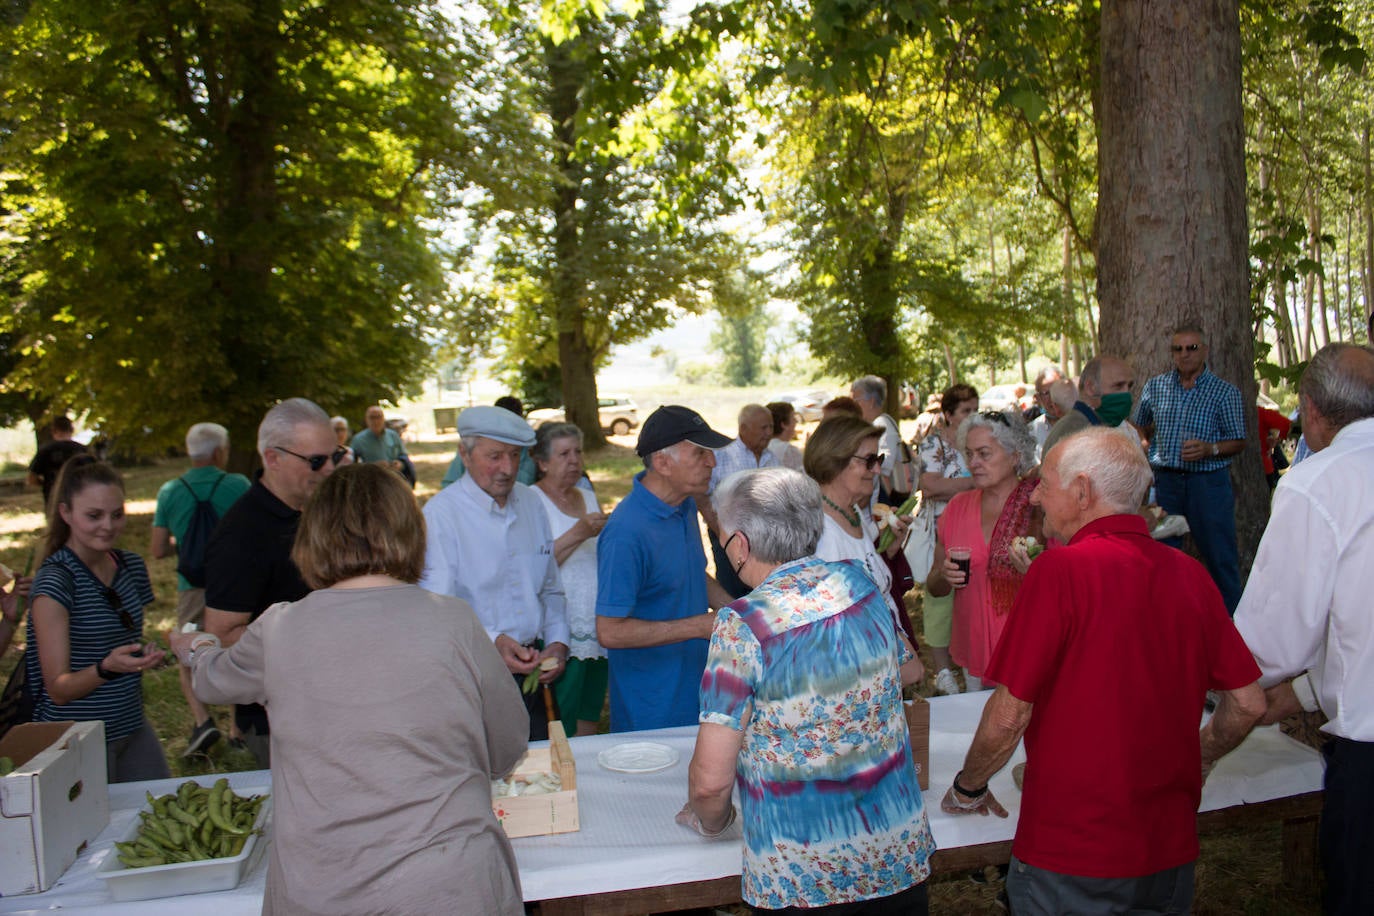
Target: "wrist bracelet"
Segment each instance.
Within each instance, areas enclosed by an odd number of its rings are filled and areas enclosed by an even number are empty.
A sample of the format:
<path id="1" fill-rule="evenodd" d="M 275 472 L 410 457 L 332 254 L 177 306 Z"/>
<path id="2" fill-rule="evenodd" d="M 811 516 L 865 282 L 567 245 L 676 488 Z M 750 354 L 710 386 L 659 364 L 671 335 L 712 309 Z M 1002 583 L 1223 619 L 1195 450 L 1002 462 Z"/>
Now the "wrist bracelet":
<path id="1" fill-rule="evenodd" d="M 95 663 L 95 670 L 100 679 L 106 681 L 110 681 L 119 677 L 121 673 L 115 672 L 111 672 L 104 668 L 103 663 L 103 658 Z"/>
<path id="2" fill-rule="evenodd" d="M 953 788 L 959 794 L 967 798 L 974 799 L 982 797 L 988 790 L 987 784 L 976 790 L 969 790 L 962 787 L 959 781 L 962 771 L 955 775 L 953 782 Z"/>

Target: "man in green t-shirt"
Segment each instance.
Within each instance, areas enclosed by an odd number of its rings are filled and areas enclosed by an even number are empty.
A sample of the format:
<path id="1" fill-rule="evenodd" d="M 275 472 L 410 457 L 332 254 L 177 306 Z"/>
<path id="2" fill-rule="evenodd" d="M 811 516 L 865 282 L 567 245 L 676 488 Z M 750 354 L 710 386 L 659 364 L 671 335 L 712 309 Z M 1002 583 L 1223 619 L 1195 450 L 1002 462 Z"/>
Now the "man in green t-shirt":
<path id="1" fill-rule="evenodd" d="M 402 472 L 406 455 L 405 449 L 399 434 L 394 430 L 387 427 L 384 409 L 379 406 L 368 407 L 365 417 L 367 428 L 358 432 L 353 438 L 351 445 L 358 461 L 372 463 L 381 463 L 398 472 Z"/>
<path id="2" fill-rule="evenodd" d="M 229 452 L 229 436 L 225 427 L 214 423 L 197 423 L 188 430 L 185 443 L 193 466 L 187 473 L 164 484 L 158 492 L 151 537 L 151 555 L 155 558 L 177 556 L 199 502 L 208 501 L 217 517 L 222 517 L 229 507 L 250 488 L 250 482 L 242 474 L 229 474 L 224 471 Z M 202 752 L 219 739 L 220 733 L 208 708 L 193 695 L 189 668 L 182 666 L 179 670 L 181 688 L 196 722 L 183 757 Z M 200 624 L 205 610 L 205 589 L 191 584 L 178 572 L 177 629 L 188 623 Z"/>

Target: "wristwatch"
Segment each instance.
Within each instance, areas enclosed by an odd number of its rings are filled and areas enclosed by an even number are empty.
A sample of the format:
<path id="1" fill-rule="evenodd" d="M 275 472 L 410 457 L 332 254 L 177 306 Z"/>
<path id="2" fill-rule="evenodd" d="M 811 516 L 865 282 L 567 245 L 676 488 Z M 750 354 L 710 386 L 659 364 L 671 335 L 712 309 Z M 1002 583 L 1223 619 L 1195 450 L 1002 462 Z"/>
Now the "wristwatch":
<path id="1" fill-rule="evenodd" d="M 95 663 L 95 671 L 100 678 L 105 681 L 112 681 L 120 676 L 120 672 L 111 672 L 104 668 L 103 663 L 103 658 Z"/>

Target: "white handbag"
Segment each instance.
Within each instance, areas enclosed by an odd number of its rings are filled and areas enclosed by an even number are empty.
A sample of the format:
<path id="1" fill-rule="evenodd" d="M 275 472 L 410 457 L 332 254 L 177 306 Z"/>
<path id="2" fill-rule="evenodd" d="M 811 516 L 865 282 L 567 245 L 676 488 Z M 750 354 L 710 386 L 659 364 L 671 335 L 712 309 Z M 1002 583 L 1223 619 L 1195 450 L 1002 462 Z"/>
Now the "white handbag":
<path id="1" fill-rule="evenodd" d="M 924 585 L 932 565 L 937 534 L 934 513 L 928 510 L 929 503 L 923 503 L 920 510 L 912 519 L 906 543 L 903 549 L 916 583 Z"/>

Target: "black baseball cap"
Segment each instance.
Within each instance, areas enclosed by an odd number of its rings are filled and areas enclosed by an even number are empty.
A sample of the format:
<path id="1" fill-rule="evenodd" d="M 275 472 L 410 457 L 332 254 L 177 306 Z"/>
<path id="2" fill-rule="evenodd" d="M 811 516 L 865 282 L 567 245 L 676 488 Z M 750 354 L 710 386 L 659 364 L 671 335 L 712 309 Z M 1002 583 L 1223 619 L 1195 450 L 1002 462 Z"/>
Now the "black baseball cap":
<path id="1" fill-rule="evenodd" d="M 685 440 L 706 448 L 717 449 L 728 445 L 732 439 L 712 429 L 698 413 L 684 406 L 676 405 L 664 405 L 655 410 L 642 425 L 636 449 L 637 454 L 643 457 Z"/>

